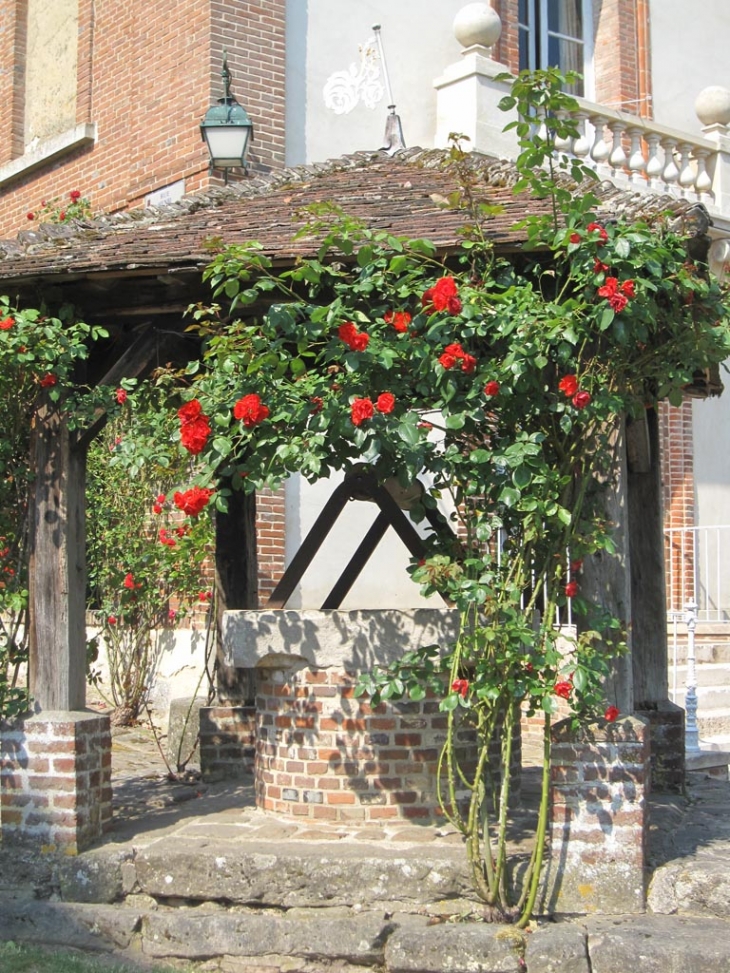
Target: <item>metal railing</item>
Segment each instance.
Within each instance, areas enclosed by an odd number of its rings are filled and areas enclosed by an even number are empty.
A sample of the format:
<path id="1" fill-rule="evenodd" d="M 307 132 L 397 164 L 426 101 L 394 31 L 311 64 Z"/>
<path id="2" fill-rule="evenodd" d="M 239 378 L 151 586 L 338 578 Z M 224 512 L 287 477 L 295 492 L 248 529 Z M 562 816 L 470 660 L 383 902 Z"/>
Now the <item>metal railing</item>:
<path id="1" fill-rule="evenodd" d="M 697 621 L 718 624 L 730 624 L 730 525 L 672 528 L 665 530 L 665 564 L 667 599 L 667 608 L 671 618 L 672 613 L 683 614 L 688 603 L 697 604 Z"/>

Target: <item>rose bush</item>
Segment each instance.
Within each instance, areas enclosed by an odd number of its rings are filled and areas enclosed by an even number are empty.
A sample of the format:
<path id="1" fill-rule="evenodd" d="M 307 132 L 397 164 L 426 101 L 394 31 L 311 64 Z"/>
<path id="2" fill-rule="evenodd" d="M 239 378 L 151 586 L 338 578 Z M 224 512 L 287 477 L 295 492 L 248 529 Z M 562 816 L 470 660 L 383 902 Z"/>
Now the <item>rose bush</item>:
<path id="1" fill-rule="evenodd" d="M 429 556 L 410 568 L 425 594 L 438 592 L 463 612 L 458 644 L 412 651 L 390 669 L 363 675 L 358 691 L 378 700 L 437 692 L 450 721 L 440 768 L 443 810 L 464 833 L 476 888 L 505 915 L 528 920 L 537 892 L 548 807 L 550 718 L 565 703 L 577 719 L 618 717 L 616 705 L 606 706 L 604 688 L 614 655 L 625 647 L 622 626 L 580 591 L 583 559 L 614 548 L 604 502 L 614 463 L 615 430 L 625 417 L 639 417 L 665 399 L 678 404 L 695 371 L 724 360 L 730 352 L 727 313 L 719 287 L 688 257 L 685 241 L 662 219 L 649 224 L 599 221 L 590 188 L 567 187 L 555 174 L 562 166 L 578 181 L 588 178 L 579 163 L 556 156 L 553 139 L 571 134 L 558 73 L 518 78 L 504 108 L 518 108 L 517 132 L 522 144 L 517 188 L 550 200 L 552 213 L 523 222 L 530 252 L 508 261 L 491 248 L 466 157 L 456 146 L 451 156 L 464 186 L 455 203 L 470 217 L 461 251 L 444 260 L 431 243 L 367 230 L 343 216 L 332 224 L 329 206 L 314 214 L 310 232 L 325 230 L 318 255 L 280 273 L 255 244 L 224 249 L 205 272 L 221 305 L 194 308 L 196 326 L 205 339 L 204 359 L 190 368 L 191 400 L 209 418 L 211 433 L 197 453 L 199 483 L 216 491 L 215 504 L 224 509 L 230 487 L 252 491 L 298 472 L 311 480 L 365 460 L 383 478 L 394 476 L 406 487 L 425 469 L 434 485 L 410 513 L 415 520 L 449 494 L 454 532 L 428 537 Z M 505 846 L 510 759 L 520 711 L 544 714 L 545 754 L 542 797 L 535 852 L 521 891 L 512 891 Z M 455 730 L 465 720 L 476 728 L 481 747 L 475 775 L 460 766 Z M 486 787 L 489 743 L 497 731 L 502 739 L 501 790 L 495 798 Z M 569 610 L 577 624 L 575 636 L 558 625 Z M 534 115 L 550 121 L 543 139 L 534 129 Z M 246 313 L 246 305 L 265 303 L 269 310 L 257 317 Z M 465 787 L 471 796 L 465 807 L 458 792 Z M 488 824 L 494 800 L 497 820 Z M 255 413 L 240 404 L 255 401 Z"/>

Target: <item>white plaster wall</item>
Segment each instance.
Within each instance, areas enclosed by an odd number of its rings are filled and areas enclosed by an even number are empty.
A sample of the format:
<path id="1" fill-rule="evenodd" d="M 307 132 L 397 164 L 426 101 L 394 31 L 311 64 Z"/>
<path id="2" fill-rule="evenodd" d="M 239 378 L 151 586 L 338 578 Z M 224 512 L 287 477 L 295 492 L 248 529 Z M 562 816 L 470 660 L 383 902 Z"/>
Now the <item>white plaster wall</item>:
<path id="1" fill-rule="evenodd" d="M 156 652 L 151 673 L 149 706 L 155 722 L 166 733 L 169 714 L 169 704 L 173 699 L 207 695 L 208 685 L 205 671 L 206 633 L 204 628 L 188 628 L 184 629 L 164 629 L 155 633 Z M 98 659 L 93 667 L 101 672 L 102 680 L 99 690 L 87 686 L 87 695 L 91 700 L 101 695 L 110 699 L 108 689 L 109 667 L 105 647 L 102 640 Z M 98 629 L 88 628 L 87 639 L 99 634 Z M 141 718 L 146 718 L 143 712 Z"/>
<path id="2" fill-rule="evenodd" d="M 408 146 L 433 146 L 437 109 L 432 81 L 443 72 L 445 66 L 459 58 L 461 49 L 454 37 L 452 27 L 454 18 L 466 0 L 297 0 L 287 0 L 287 164 L 321 161 L 360 150 L 375 150 L 382 146 L 388 110 L 387 95 L 372 111 L 359 103 L 351 113 L 338 115 L 325 108 L 322 89 L 333 72 L 347 70 L 352 63 L 359 64 L 359 48 L 372 36 L 371 25 L 380 23 L 388 72 L 394 100 L 403 125 L 405 141 Z"/>
<path id="3" fill-rule="evenodd" d="M 440 596 L 425 600 L 407 572 L 411 554 L 393 530 L 390 528 L 340 607 L 344 610 L 369 609 L 439 607 L 444 604 Z M 287 604 L 289 608 L 320 608 L 379 512 L 377 505 L 366 501 L 351 501 L 346 506 Z M 342 480 L 342 474 L 311 484 L 298 475 L 286 483 L 286 560 L 290 562 L 336 487 Z"/>
<path id="4" fill-rule="evenodd" d="M 657 122 L 697 134 L 701 133 L 701 124 L 694 113 L 694 102 L 701 89 L 711 85 L 719 85 L 730 88 L 730 2 L 726 0 L 702 0 L 698 3 L 689 3 L 685 0 L 652 0 L 650 7 L 651 62 L 654 115 Z"/>

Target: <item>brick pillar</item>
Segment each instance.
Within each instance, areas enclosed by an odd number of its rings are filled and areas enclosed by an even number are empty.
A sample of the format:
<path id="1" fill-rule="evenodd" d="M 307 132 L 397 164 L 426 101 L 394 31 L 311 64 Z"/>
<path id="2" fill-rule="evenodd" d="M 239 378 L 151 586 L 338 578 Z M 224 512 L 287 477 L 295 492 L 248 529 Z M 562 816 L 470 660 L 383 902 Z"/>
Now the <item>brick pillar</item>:
<path id="1" fill-rule="evenodd" d="M 254 706 L 219 705 L 200 708 L 200 750 L 201 772 L 205 780 L 236 779 L 252 774 L 254 769 L 255 739 L 256 730 Z"/>
<path id="2" fill-rule="evenodd" d="M 644 868 L 648 831 L 647 799 L 649 786 L 649 728 L 645 720 L 626 716 L 615 723 L 600 722 L 575 730 L 567 719 L 553 726 L 550 855 L 544 883 L 542 910 L 551 913 L 593 913 L 614 914 L 645 912 Z"/>
<path id="3" fill-rule="evenodd" d="M 75 854 L 92 844 L 111 826 L 112 807 L 111 774 L 111 734 L 109 717 L 83 712 L 56 712 L 49 711 L 1 728 L 0 733 L 0 821 L 3 845 L 23 843 L 40 846 L 47 850 L 60 850 L 67 854 Z"/>
<path id="4" fill-rule="evenodd" d="M 639 709 L 634 714 L 647 721 L 650 727 L 651 745 L 650 763 L 651 767 L 651 786 L 654 791 L 677 793 L 683 792 L 685 781 L 685 712 L 683 708 L 666 699 L 651 709 Z"/>
<path id="5" fill-rule="evenodd" d="M 426 824 L 444 821 L 437 790 L 437 763 L 445 738 L 447 715 L 439 710 L 439 700 L 430 694 L 423 701 L 383 702 L 373 708 L 366 698 L 353 696 L 357 674 L 334 668 L 258 669 L 256 764 L 256 798 L 258 807 L 288 816 L 336 822 L 380 823 L 397 819 Z M 476 760 L 475 731 L 467 726 L 457 732 L 467 768 Z M 516 741 L 513 766 L 519 767 L 521 749 Z M 518 782 L 513 774 L 513 790 L 518 793 Z M 465 789 L 457 797 L 466 800 L 469 794 Z"/>

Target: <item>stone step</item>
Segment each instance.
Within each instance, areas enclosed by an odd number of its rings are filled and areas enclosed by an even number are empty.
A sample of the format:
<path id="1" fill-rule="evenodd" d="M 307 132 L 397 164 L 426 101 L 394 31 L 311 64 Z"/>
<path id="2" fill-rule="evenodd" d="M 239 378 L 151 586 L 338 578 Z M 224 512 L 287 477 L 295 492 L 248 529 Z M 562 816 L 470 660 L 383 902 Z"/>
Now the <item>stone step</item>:
<path id="1" fill-rule="evenodd" d="M 730 707 L 730 685 L 724 686 L 704 686 L 698 685 L 696 689 L 698 716 L 709 714 L 709 712 Z M 670 698 L 681 707 L 685 707 L 686 689 L 680 685 L 676 695 L 670 693 Z"/>
<path id="2" fill-rule="evenodd" d="M 724 640 L 717 641 L 695 641 L 695 658 L 698 663 L 723 663 L 730 666 L 730 640 Z M 687 646 L 686 635 L 682 634 L 677 643 L 676 650 L 676 660 L 678 664 L 686 663 L 687 653 Z M 670 671 L 674 663 L 675 657 L 675 649 L 671 631 L 668 636 L 668 655 Z"/>
<path id="3" fill-rule="evenodd" d="M 730 705 L 728 707 L 717 709 L 702 713 L 698 711 L 697 722 L 701 741 L 707 739 L 713 740 L 719 737 L 726 737 L 730 738 Z"/>
<path id="4" fill-rule="evenodd" d="M 730 663 L 700 663 L 695 666 L 696 686 L 701 687 L 716 687 L 725 688 L 730 695 Z M 683 690 L 687 683 L 688 665 L 681 664 L 676 667 L 676 683 L 679 690 Z M 675 677 L 674 667 L 670 666 L 669 673 L 669 683 L 671 689 L 674 685 Z"/>

